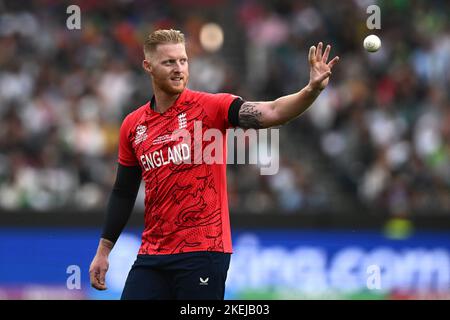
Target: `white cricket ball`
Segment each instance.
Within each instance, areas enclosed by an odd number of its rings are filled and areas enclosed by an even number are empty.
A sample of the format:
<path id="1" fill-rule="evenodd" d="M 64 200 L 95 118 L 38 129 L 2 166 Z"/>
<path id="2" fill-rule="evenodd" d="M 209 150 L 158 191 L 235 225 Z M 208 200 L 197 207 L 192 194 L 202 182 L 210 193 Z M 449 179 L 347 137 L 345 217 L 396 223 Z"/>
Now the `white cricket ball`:
<path id="1" fill-rule="evenodd" d="M 365 49 L 369 52 L 375 52 L 379 50 L 381 46 L 381 41 L 379 37 L 375 35 L 368 35 L 364 40 L 363 44 Z"/>

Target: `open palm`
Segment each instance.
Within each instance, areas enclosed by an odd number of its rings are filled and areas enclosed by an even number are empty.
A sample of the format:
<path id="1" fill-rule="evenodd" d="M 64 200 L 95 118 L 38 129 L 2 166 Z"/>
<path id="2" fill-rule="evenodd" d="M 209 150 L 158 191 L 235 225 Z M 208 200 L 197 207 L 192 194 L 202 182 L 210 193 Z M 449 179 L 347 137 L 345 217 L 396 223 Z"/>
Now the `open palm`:
<path id="1" fill-rule="evenodd" d="M 331 48 L 328 44 L 326 48 L 322 55 L 323 44 L 320 41 L 316 48 L 315 46 L 310 47 L 308 59 L 309 59 L 310 69 L 310 86 L 314 89 L 323 90 L 327 86 L 331 72 L 333 67 L 339 60 L 338 56 L 334 57 L 331 61 L 327 63 L 327 62 Z"/>

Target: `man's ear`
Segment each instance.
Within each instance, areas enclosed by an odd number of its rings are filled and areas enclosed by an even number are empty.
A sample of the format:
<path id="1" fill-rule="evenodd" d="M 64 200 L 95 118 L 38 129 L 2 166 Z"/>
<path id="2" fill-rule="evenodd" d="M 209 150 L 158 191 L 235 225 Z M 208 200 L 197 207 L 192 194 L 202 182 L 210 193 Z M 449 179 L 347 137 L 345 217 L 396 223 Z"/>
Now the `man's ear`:
<path id="1" fill-rule="evenodd" d="M 142 63 L 142 65 L 145 71 L 146 71 L 151 74 L 152 74 L 152 67 L 150 61 L 149 61 L 145 59 L 144 59 Z"/>

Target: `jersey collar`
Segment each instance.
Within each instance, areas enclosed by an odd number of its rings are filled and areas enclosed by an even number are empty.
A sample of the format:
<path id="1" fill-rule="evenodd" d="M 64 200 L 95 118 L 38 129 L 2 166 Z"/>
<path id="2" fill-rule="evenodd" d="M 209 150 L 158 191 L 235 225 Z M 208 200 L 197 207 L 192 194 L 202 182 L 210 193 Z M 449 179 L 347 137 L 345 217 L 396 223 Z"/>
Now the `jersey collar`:
<path id="1" fill-rule="evenodd" d="M 162 115 L 162 114 L 166 114 L 170 112 L 174 109 L 175 106 L 182 104 L 183 100 L 184 102 L 186 97 L 188 91 L 189 91 L 186 87 L 175 101 L 165 112 L 161 113 L 157 112 L 156 109 L 156 104 L 155 95 L 153 95 L 150 101 L 149 107 L 150 107 L 151 112 L 156 113 Z"/>

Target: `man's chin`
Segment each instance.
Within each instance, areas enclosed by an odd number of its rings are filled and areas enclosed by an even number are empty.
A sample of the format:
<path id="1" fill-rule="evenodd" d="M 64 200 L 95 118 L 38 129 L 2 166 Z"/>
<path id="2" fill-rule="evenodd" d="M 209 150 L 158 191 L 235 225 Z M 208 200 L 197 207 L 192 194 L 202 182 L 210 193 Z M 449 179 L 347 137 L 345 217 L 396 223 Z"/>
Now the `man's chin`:
<path id="1" fill-rule="evenodd" d="M 184 83 L 183 85 L 177 86 L 169 86 L 166 88 L 166 92 L 172 94 L 178 94 L 182 93 L 186 86 Z"/>
<path id="2" fill-rule="evenodd" d="M 155 83 L 154 85 L 158 87 L 162 91 L 166 94 L 169 95 L 176 95 L 181 94 L 186 87 L 187 83 L 188 82 L 179 83 L 181 84 L 175 85 L 174 83 L 168 82 L 163 82 L 161 83 Z"/>

